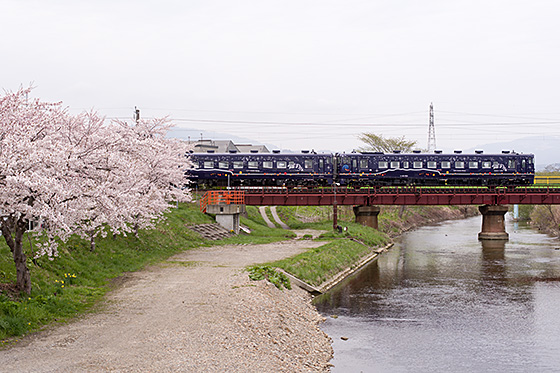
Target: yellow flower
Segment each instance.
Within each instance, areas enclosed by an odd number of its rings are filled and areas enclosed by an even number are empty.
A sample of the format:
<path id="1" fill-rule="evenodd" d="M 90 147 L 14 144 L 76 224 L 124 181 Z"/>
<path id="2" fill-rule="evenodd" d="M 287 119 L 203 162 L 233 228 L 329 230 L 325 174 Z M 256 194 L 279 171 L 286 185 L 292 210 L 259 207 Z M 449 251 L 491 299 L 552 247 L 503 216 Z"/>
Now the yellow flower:
<path id="1" fill-rule="evenodd" d="M 63 288 L 64 286 L 65 285 L 60 286 Z"/>

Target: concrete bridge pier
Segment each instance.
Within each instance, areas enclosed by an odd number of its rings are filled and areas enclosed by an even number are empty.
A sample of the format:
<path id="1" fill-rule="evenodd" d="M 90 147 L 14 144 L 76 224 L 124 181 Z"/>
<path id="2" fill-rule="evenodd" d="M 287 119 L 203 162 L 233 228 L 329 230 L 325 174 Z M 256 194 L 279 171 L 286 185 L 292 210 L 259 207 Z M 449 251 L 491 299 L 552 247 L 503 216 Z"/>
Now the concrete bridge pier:
<path id="1" fill-rule="evenodd" d="M 220 204 L 216 205 L 207 205 L 207 213 L 211 214 L 215 214 L 216 218 L 216 222 L 229 231 L 239 235 L 240 227 L 240 215 L 247 212 L 246 211 L 245 205 L 231 204 Z"/>
<path id="2" fill-rule="evenodd" d="M 380 211 L 380 206 L 365 206 L 361 205 L 359 206 L 354 206 L 353 208 L 355 216 L 355 222 L 378 230 L 378 215 Z"/>
<path id="3" fill-rule="evenodd" d="M 508 206 L 498 205 L 484 205 L 478 207 L 483 217 L 482 224 L 482 231 L 478 235 L 478 240 L 508 240 L 509 236 L 505 228 L 505 214 L 508 210 Z"/>

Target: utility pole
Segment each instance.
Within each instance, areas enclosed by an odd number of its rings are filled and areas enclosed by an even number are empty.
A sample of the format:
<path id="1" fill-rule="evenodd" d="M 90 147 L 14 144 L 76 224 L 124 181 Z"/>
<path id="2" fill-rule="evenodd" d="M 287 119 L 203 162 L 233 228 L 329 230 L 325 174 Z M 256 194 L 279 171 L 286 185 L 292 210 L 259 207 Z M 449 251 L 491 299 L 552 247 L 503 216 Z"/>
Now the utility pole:
<path id="1" fill-rule="evenodd" d="M 139 122 L 140 118 L 140 111 L 135 105 L 135 109 L 134 118 L 137 124 Z"/>
<path id="2" fill-rule="evenodd" d="M 337 189 L 338 183 L 333 183 L 332 186 L 334 194 L 333 207 L 333 230 L 336 232 L 338 229 L 338 213 L 337 194 Z"/>
<path id="3" fill-rule="evenodd" d="M 434 121 L 433 103 L 430 104 L 429 120 L 428 141 L 428 152 L 433 152 L 436 148 L 435 128 Z"/>

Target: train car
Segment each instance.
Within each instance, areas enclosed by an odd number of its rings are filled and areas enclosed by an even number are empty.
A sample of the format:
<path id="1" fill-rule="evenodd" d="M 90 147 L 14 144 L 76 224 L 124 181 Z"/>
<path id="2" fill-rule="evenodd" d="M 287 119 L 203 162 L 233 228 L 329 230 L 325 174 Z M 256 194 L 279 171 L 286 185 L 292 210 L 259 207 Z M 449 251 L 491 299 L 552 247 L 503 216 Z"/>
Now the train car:
<path id="1" fill-rule="evenodd" d="M 275 152 L 271 153 L 190 153 L 190 159 L 193 163 L 193 169 L 187 172 L 187 178 L 196 184 L 208 186 L 256 186 L 329 185 L 333 183 L 333 166 L 331 154 L 319 154 L 306 152 L 298 153 L 284 153 Z"/>
<path id="2" fill-rule="evenodd" d="M 362 153 L 340 154 L 336 156 L 336 180 L 342 185 L 489 185 L 527 185 L 533 183 L 534 173 L 534 156 L 530 154 L 521 154 L 506 152 L 499 154 L 488 154 L 478 151 L 474 154 L 463 154 L 458 151 L 452 154 L 443 154 L 440 150 L 433 153 L 419 153 L 402 154 L 397 152 L 389 154 L 377 153 Z"/>

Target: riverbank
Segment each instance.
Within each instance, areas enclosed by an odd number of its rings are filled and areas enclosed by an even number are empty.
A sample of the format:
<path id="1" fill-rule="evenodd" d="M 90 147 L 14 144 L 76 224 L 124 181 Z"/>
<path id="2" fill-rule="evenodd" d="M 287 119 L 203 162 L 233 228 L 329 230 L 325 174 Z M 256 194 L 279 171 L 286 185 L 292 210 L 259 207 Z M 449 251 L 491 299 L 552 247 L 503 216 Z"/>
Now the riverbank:
<path id="1" fill-rule="evenodd" d="M 526 221 L 531 225 L 542 232 L 554 237 L 560 237 L 560 209 L 558 206 L 550 205 L 521 205 L 519 209 L 520 215 L 520 221 Z"/>
<path id="2" fill-rule="evenodd" d="M 405 232 L 424 226 L 438 223 L 449 220 L 457 220 L 479 215 L 478 206 L 382 206 L 379 216 L 379 230 L 394 238 Z"/>
<path id="3" fill-rule="evenodd" d="M 60 326 L 25 337 L 11 348 L 0 351 L 3 370 L 24 372 L 119 371 L 240 371 L 321 372 L 328 371 L 332 352 L 330 340 L 319 328 L 322 319 L 311 304 L 310 294 L 298 288 L 282 291 L 266 281 L 250 281 L 244 269 L 247 265 L 285 258 L 324 244 L 318 241 L 292 240 L 262 245 L 229 245 L 195 249 L 178 254 L 159 264 L 142 271 L 128 274 L 120 287 L 109 294 L 102 310 Z"/>
<path id="4" fill-rule="evenodd" d="M 443 221 L 461 219 L 478 215 L 478 209 L 474 206 L 455 207 L 447 206 L 424 207 L 384 206 L 379 216 L 379 231 L 349 221 L 351 217 L 348 213 L 348 209 L 341 209 L 341 215 L 340 224 L 346 228 L 342 233 L 332 233 L 331 221 L 326 221 L 316 217 L 324 217 L 325 208 L 318 208 L 314 211 L 308 208 L 302 209 L 285 207 L 281 209 L 281 216 L 293 227 L 312 227 L 326 231 L 320 237 L 332 241 L 320 247 L 287 259 L 266 263 L 273 267 L 277 267 L 294 276 L 305 283 L 305 288 L 310 289 L 314 293 L 322 293 L 327 291 L 368 263 L 374 260 L 392 245 L 392 239 L 407 231 L 423 226 L 437 223 Z"/>

